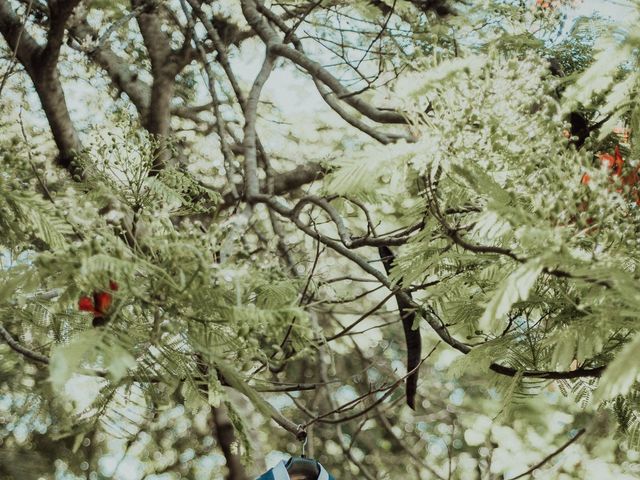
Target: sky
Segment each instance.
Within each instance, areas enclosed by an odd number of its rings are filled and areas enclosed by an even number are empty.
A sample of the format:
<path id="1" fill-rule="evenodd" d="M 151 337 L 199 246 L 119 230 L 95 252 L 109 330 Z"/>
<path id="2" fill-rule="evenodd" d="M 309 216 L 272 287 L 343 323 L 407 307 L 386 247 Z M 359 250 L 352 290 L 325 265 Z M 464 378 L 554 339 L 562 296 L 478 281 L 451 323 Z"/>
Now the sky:
<path id="1" fill-rule="evenodd" d="M 569 19 L 575 18 L 579 16 L 587 16 L 597 12 L 617 20 L 624 20 L 634 8 L 632 1 L 618 0 L 582 0 L 580 4 L 575 8 L 568 12 Z"/>

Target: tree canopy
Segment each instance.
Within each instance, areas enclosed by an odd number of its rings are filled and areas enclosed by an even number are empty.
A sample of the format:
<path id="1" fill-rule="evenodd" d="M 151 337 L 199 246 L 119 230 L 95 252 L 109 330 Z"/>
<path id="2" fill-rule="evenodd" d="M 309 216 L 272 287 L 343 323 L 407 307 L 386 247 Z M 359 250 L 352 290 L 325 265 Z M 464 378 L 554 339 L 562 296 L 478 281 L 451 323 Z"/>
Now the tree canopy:
<path id="1" fill-rule="evenodd" d="M 640 106 L 637 101 L 640 4 L 628 4 L 615 21 L 604 11 L 579 17 L 580 4 L 562 0 L 294 0 L 287 2 L 252 0 L 0 0 L 0 477 L 10 479 L 253 479 L 280 459 L 303 453 L 319 460 L 336 478 L 397 479 L 638 478 L 640 467 L 640 288 L 640 150 L 634 136 L 640 126 Z"/>

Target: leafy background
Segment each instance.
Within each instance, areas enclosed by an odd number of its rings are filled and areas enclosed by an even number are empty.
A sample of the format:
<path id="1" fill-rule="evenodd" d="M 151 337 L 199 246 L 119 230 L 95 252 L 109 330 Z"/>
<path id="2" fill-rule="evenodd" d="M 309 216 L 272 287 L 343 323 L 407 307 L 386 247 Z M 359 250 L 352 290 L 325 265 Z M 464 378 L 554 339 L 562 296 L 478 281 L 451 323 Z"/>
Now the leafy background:
<path id="1" fill-rule="evenodd" d="M 64 170 L 36 94 L 8 44 L 2 44 L 3 89 L 0 104 L 0 215 L 2 272 L 0 282 L 0 474 L 4 478 L 251 478 L 302 448 L 290 430 L 304 424 L 309 436 L 307 451 L 339 478 L 515 478 L 557 450 L 536 472 L 537 478 L 638 478 L 640 423 L 638 415 L 638 215 L 634 187 L 610 175 L 594 155 L 621 142 L 611 128 L 624 123 L 635 133 L 640 117 L 636 99 L 638 38 L 633 27 L 638 11 L 615 23 L 603 14 L 577 18 L 567 2 L 438 2 L 426 13 L 414 2 L 378 2 L 393 10 L 386 23 L 376 2 L 320 2 L 297 30 L 307 54 L 328 68 L 367 101 L 401 112 L 407 126 L 348 125 L 313 92 L 310 76 L 279 60 L 258 104 L 257 129 L 270 162 L 259 165 L 267 200 L 255 202 L 233 197 L 248 175 L 249 154 L 232 151 L 246 138 L 244 109 L 216 62 L 211 73 L 195 59 L 175 78 L 174 108 L 211 103 L 211 78 L 221 100 L 216 106 L 171 118 L 171 135 L 158 135 L 109 75 L 97 67 L 77 31 L 84 17 L 95 31 L 110 32 L 109 47 L 139 69 L 142 82 L 156 73 L 128 2 L 82 2 L 68 25 L 68 43 L 58 61 L 69 108 L 83 147 Z M 412 294 L 424 348 L 416 411 L 404 406 L 405 346 L 394 290 L 400 285 Z M 264 54 L 260 38 L 228 43 L 230 57 L 243 90 L 248 91 Z M 78 298 L 105 289 L 111 280 L 118 282 L 106 327 L 92 327 L 91 315 L 78 311 Z M 327 176 L 285 194 L 273 192 L 280 171 L 319 163 Z M 177 49 L 189 24 L 180 2 L 168 2 L 160 17 Z M 240 3 L 231 1 L 205 7 L 208 16 L 236 27 L 250 32 Z M 580 149 L 564 134 L 571 111 L 601 125 Z M 374 240 L 394 238 L 395 264 L 389 278 L 371 275 L 371 267 L 384 272 Z M 638 150 L 633 141 L 622 145 L 627 175 L 637 168 Z M 38 38 L 49 31 L 36 6 L 27 28 Z M 433 330 L 441 324 L 459 341 L 458 352 Z M 549 57 L 558 60 L 565 76 L 550 73 Z M 196 39 L 207 27 L 193 14 Z M 24 16 L 28 6 L 3 1 Z M 458 14 L 437 13 L 439 3 Z M 159 160 L 173 159 L 156 172 Z M 268 5 L 280 15 L 283 5 Z"/>

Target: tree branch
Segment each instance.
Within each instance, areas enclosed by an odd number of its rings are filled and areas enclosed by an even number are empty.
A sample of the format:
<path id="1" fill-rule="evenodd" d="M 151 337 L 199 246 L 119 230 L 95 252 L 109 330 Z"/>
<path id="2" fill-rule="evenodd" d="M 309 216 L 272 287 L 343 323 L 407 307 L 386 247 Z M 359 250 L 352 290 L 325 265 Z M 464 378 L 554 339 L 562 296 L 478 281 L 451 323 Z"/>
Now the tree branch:
<path id="1" fill-rule="evenodd" d="M 234 451 L 234 447 L 236 442 L 233 425 L 230 420 L 224 408 L 221 406 L 217 408 L 211 407 L 212 421 L 215 435 L 226 460 L 226 464 L 228 471 L 227 480 L 247 480 L 248 477 L 238 455 Z"/>
<path id="2" fill-rule="evenodd" d="M 274 64 L 274 59 L 267 48 L 263 64 L 258 74 L 255 79 L 247 100 L 245 110 L 245 120 L 243 145 L 245 160 L 245 197 L 250 204 L 254 197 L 259 194 L 260 190 L 258 175 L 257 156 L 257 134 L 256 130 L 257 112 L 258 105 L 262 89 L 272 71 Z"/>
<path id="3" fill-rule="evenodd" d="M 66 24 L 74 9 L 80 2 L 80 0 L 51 0 L 48 2 L 49 8 L 49 31 L 47 37 L 47 43 L 41 54 L 42 68 L 49 70 L 56 67 L 66 28 Z"/>
<path id="4" fill-rule="evenodd" d="M 143 8 L 142 13 L 136 17 L 151 64 L 151 71 L 153 78 L 150 95 L 149 108 L 143 120 L 144 127 L 152 134 L 166 137 L 170 131 L 170 108 L 178 67 L 172 56 L 173 52 L 170 45 L 168 36 L 162 29 L 162 24 L 158 15 L 157 7 L 147 0 L 132 0 L 133 8 Z M 161 168 L 166 159 L 159 155 L 152 170 L 155 171 Z"/>
<path id="5" fill-rule="evenodd" d="M 535 470 L 539 468 L 559 454 L 580 438 L 584 434 L 586 430 L 585 428 L 581 428 L 576 434 L 576 435 L 556 450 L 544 458 L 538 463 L 526 471 L 521 474 L 508 480 L 516 480 L 532 474 Z"/>
<path id="6" fill-rule="evenodd" d="M 48 365 L 49 363 L 49 358 L 37 352 L 31 350 L 27 348 L 22 345 L 16 340 L 13 337 L 4 327 L 3 325 L 0 325 L 0 337 L 2 337 L 11 349 L 22 355 L 26 358 L 34 362 L 41 364 Z"/>
<path id="7" fill-rule="evenodd" d="M 139 78 L 138 71 L 131 71 L 131 62 L 119 56 L 111 50 L 106 42 L 99 42 L 95 48 L 81 49 L 78 44 L 75 48 L 84 51 L 88 58 L 101 67 L 106 73 L 116 87 L 130 98 L 141 118 L 147 118 L 151 97 L 151 86 Z M 80 19 L 70 30 L 71 34 L 77 39 L 79 45 L 87 38 L 97 38 L 97 33 L 91 27 L 85 19 Z"/>
<path id="8" fill-rule="evenodd" d="M 264 42 L 271 53 L 288 59 L 305 70 L 314 78 L 318 80 L 332 90 L 335 95 L 356 110 L 370 119 L 380 123 L 407 124 L 405 117 L 396 111 L 385 110 L 374 107 L 356 96 L 350 91 L 335 77 L 321 65 L 295 49 L 284 44 L 259 11 L 259 3 L 255 0 L 242 0 L 241 5 L 246 20 Z"/>
<path id="9" fill-rule="evenodd" d="M 76 153 L 82 149 L 79 137 L 70 117 L 60 79 L 57 64 L 61 38 L 64 32 L 65 23 L 78 1 L 74 0 L 69 2 L 63 6 L 52 15 L 51 24 L 53 31 L 49 32 L 49 42 L 45 48 L 39 45 L 28 32 L 23 31 L 22 23 L 15 14 L 8 0 L 0 0 L 0 31 L 10 47 L 16 52 L 16 56 L 30 77 L 38 95 L 52 132 L 53 137 L 59 152 L 57 163 L 65 169 L 71 170 L 71 161 Z M 78 174 L 82 172 L 71 172 Z"/>

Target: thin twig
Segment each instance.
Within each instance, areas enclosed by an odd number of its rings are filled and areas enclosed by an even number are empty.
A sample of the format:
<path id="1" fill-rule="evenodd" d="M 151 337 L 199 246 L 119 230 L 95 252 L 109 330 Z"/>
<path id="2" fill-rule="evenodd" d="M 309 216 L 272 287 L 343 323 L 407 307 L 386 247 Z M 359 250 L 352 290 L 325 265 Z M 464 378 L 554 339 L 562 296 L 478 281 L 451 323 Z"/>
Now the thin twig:
<path id="1" fill-rule="evenodd" d="M 27 348 L 22 345 L 5 329 L 3 325 L 0 325 L 0 336 L 4 339 L 11 349 L 19 353 L 28 359 L 42 364 L 49 364 L 49 358 L 41 354 L 31 350 Z"/>
<path id="2" fill-rule="evenodd" d="M 532 474 L 535 470 L 539 468 L 559 454 L 575 442 L 584 434 L 586 430 L 585 428 L 581 428 L 574 437 L 569 440 L 564 444 L 532 467 L 518 476 L 511 478 L 507 480 L 516 480 Z"/>

